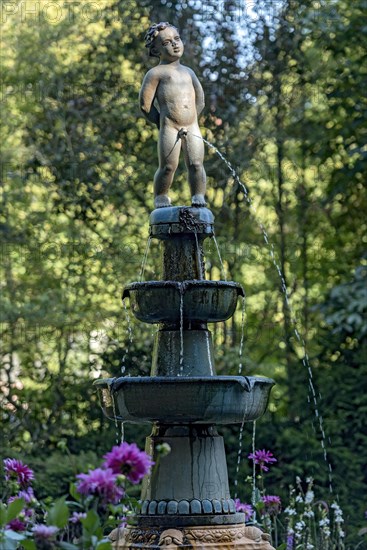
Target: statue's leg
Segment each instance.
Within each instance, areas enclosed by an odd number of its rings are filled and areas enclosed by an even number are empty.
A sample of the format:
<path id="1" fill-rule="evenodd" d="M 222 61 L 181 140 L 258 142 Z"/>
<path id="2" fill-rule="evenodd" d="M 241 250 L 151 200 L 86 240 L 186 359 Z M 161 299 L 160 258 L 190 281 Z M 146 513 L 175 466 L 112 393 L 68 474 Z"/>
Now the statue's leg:
<path id="1" fill-rule="evenodd" d="M 178 132 L 176 128 L 166 125 L 161 128 L 159 136 L 158 147 L 159 167 L 155 174 L 154 181 L 154 203 L 156 208 L 165 206 L 169 206 L 171 202 L 168 193 L 172 183 L 174 174 L 178 165 L 181 146 L 181 141 L 178 136 Z"/>
<path id="2" fill-rule="evenodd" d="M 189 126 L 187 135 L 182 139 L 184 155 L 192 197 L 192 206 L 205 206 L 206 176 L 203 164 L 204 156 L 204 142 L 196 136 L 200 135 L 200 128 L 196 125 L 194 125 L 190 127 Z"/>

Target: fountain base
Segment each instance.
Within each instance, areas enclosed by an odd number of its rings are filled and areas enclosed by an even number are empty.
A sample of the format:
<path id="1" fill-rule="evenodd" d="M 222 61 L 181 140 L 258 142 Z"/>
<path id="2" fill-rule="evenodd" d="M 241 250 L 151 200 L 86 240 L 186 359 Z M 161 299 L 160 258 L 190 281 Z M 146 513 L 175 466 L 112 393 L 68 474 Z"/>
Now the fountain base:
<path id="1" fill-rule="evenodd" d="M 146 549 L 159 549 L 163 547 L 172 550 L 177 548 L 189 550 L 204 550 L 208 549 L 217 550 L 274 550 L 269 541 L 269 536 L 265 534 L 258 528 L 241 523 L 233 525 L 207 525 L 191 527 L 165 529 L 159 526 L 146 528 L 130 526 L 124 529 L 115 529 L 110 536 L 114 550 Z"/>

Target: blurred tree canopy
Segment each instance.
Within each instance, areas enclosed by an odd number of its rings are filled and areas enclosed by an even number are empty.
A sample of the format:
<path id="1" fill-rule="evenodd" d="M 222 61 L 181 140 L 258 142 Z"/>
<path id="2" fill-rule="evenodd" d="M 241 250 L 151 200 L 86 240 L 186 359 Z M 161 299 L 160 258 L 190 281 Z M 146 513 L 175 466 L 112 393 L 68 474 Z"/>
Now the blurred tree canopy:
<path id="1" fill-rule="evenodd" d="M 367 480 L 365 465 L 367 396 L 366 336 L 367 281 L 365 175 L 367 171 L 365 78 L 366 28 L 362 21 L 366 0 L 295 0 L 246 2 L 242 0 L 198 1 L 99 0 L 95 2 L 3 2 L 1 6 L 1 126 L 1 226 L 2 240 L 1 348 L 2 455 L 22 455 L 43 474 L 41 492 L 65 492 L 65 478 L 80 465 L 91 465 L 116 439 L 114 424 L 103 418 L 92 384 L 94 378 L 120 375 L 122 363 L 128 374 L 149 374 L 153 338 L 150 329 L 132 320 L 132 331 L 120 301 L 122 285 L 138 278 L 148 235 L 148 216 L 153 207 L 152 181 L 157 162 L 156 147 L 157 132 L 139 113 L 137 96 L 144 73 L 155 64 L 145 52 L 143 36 L 152 21 L 167 20 L 180 29 L 186 48 L 183 61 L 201 75 L 207 103 L 200 121 L 204 137 L 221 150 L 248 189 L 251 208 L 240 185 L 212 148 L 207 149 L 208 204 L 216 216 L 217 239 L 229 278 L 243 284 L 247 295 L 244 334 L 243 373 L 272 376 L 276 381 L 268 411 L 257 427 L 258 446 L 272 449 L 280 461 L 269 478 L 274 492 L 285 494 L 294 477 L 312 475 L 327 494 L 331 464 L 334 490 L 346 512 L 350 538 L 362 523 Z M 217 371 L 228 374 L 238 373 L 242 311 L 225 324 L 213 326 Z M 322 435 L 310 389 L 309 373 L 302 360 L 304 350 L 295 336 L 295 328 L 306 343 L 326 439 L 328 465 L 320 443 Z M 236 475 L 238 427 L 225 429 L 232 483 Z M 189 195 L 184 168 L 177 174 L 172 195 L 176 204 L 187 203 Z M 251 438 L 249 426 L 238 478 L 244 500 L 251 497 L 244 480 L 250 470 L 246 458 Z M 145 279 L 159 278 L 159 248 L 152 242 L 145 270 Z M 214 245 L 207 244 L 207 277 L 219 279 L 222 273 Z M 288 289 L 289 309 L 278 272 L 271 258 L 272 249 Z M 127 438 L 143 441 L 144 429 L 127 427 Z M 67 448 L 71 466 L 58 466 Z M 270 245 L 263 240 L 265 226 Z"/>

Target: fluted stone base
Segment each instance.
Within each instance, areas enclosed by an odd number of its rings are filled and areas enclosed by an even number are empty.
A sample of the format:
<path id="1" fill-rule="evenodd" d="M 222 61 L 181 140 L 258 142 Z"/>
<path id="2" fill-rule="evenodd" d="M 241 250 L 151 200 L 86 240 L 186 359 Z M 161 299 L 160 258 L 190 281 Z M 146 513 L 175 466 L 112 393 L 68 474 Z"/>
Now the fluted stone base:
<path id="1" fill-rule="evenodd" d="M 274 550 L 269 541 L 269 536 L 263 533 L 258 528 L 241 524 L 234 524 L 236 525 L 202 526 L 164 529 L 157 526 L 156 528 L 145 528 L 129 526 L 124 529 L 117 529 L 112 532 L 110 536 L 114 550 L 123 550 L 152 548 L 159 549 L 163 548 L 173 550 L 177 548 L 189 550 L 204 550 L 208 549 L 217 550 Z"/>

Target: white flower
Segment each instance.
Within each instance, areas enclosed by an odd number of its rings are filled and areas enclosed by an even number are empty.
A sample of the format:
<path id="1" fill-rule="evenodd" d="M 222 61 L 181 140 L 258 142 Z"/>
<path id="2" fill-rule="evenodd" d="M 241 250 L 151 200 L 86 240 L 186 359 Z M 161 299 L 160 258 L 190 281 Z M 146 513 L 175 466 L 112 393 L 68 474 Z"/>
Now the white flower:
<path id="1" fill-rule="evenodd" d="M 303 499 L 301 495 L 297 495 L 295 499 L 295 501 L 299 503 L 303 503 Z"/>
<path id="2" fill-rule="evenodd" d="M 334 519 L 335 523 L 342 523 L 344 522 L 342 509 L 340 507 L 335 501 L 330 507 L 334 509 L 334 514 L 335 518 Z"/>
<path id="3" fill-rule="evenodd" d="M 314 545 L 313 545 L 309 543 L 307 543 L 307 550 L 313 550 L 315 548 Z"/>
<path id="4" fill-rule="evenodd" d="M 319 526 L 322 527 L 328 526 L 330 524 L 330 520 L 328 518 L 324 518 L 319 521 Z"/>
<path id="5" fill-rule="evenodd" d="M 290 507 L 286 507 L 288 508 L 285 508 L 284 513 L 289 515 L 290 516 L 297 515 L 297 513 L 295 509 Z"/>
<path id="6" fill-rule="evenodd" d="M 295 525 L 295 530 L 298 531 L 302 531 L 306 526 L 305 522 L 302 520 L 298 522 Z"/>
<path id="7" fill-rule="evenodd" d="M 306 493 L 305 498 L 305 503 L 308 504 L 312 503 L 314 499 L 314 492 L 312 490 L 308 490 Z"/>
<path id="8" fill-rule="evenodd" d="M 309 511 L 305 511 L 303 515 L 306 517 L 311 518 L 313 518 L 315 514 L 314 513 L 312 510 L 307 510 Z"/>
<path id="9" fill-rule="evenodd" d="M 345 532 L 343 530 L 339 529 L 338 533 L 340 538 L 344 538 L 345 536 Z"/>

